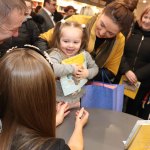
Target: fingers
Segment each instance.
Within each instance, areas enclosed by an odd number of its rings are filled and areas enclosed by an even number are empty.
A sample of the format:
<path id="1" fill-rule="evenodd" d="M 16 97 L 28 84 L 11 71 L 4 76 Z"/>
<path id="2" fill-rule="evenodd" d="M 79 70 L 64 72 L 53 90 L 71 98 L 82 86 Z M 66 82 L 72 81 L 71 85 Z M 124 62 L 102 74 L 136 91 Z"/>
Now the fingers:
<path id="1" fill-rule="evenodd" d="M 76 118 L 81 120 L 88 119 L 89 113 L 83 108 L 80 109 L 80 110 L 76 112 Z"/>

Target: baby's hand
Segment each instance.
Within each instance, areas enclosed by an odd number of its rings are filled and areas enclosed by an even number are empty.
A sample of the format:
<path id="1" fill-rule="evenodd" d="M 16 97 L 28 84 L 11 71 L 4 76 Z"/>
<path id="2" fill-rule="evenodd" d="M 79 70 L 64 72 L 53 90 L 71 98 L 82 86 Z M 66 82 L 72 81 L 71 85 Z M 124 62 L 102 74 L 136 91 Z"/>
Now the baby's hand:
<path id="1" fill-rule="evenodd" d="M 76 78 L 80 80 L 83 79 L 87 78 L 89 74 L 89 73 L 88 69 L 84 68 L 80 68 L 76 74 Z"/>
<path id="2" fill-rule="evenodd" d="M 74 70 L 73 75 L 76 76 L 76 75 L 81 68 L 81 66 L 79 65 L 73 64 Z"/>

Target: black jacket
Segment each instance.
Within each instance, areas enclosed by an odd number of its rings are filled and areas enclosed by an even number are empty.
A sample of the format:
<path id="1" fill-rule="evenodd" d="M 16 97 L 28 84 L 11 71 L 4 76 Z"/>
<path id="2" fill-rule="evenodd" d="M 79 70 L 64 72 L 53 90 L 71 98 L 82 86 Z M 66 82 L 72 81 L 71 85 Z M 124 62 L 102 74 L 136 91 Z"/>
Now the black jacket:
<path id="1" fill-rule="evenodd" d="M 132 70 L 136 75 L 138 80 L 142 82 L 150 85 L 150 31 L 143 31 L 139 26 L 137 22 L 136 22 L 131 35 L 127 41 L 125 45 L 125 48 L 124 53 L 120 67 L 120 70 L 121 74 L 125 74 L 128 70 Z"/>

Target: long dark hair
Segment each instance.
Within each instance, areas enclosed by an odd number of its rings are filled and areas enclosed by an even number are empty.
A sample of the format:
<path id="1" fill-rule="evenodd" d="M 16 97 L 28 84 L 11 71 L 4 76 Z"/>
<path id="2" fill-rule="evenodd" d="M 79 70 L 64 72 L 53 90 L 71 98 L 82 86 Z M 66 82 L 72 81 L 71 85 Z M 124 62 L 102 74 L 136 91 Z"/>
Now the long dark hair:
<path id="1" fill-rule="evenodd" d="M 0 138 L 0 146 L 1 150 L 8 150 L 12 146 L 13 142 L 12 142 L 18 134 L 24 136 L 24 138 L 18 140 L 17 144 L 21 143 L 18 148 L 16 143 L 16 148 L 24 150 L 28 147 L 32 145 L 32 149 L 40 147 L 44 140 L 36 140 L 41 139 L 53 138 L 55 137 L 56 107 L 55 80 L 54 75 L 51 67 L 47 60 L 41 55 L 34 51 L 27 48 L 19 48 L 7 54 L 2 58 L 1 57 L 0 66 L 0 107 L 3 127 L 2 132 Z"/>

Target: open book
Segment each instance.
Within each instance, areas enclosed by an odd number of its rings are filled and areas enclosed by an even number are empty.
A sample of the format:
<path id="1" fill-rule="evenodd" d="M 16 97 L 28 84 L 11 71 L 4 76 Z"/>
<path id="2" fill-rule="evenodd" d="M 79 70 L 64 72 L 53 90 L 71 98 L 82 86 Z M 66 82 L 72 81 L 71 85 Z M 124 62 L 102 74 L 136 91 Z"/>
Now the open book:
<path id="1" fill-rule="evenodd" d="M 150 120 L 138 120 L 135 125 L 130 134 L 128 138 L 125 142 L 124 145 L 125 145 L 125 149 L 130 150 L 150 150 Z"/>
<path id="2" fill-rule="evenodd" d="M 123 84 L 124 86 L 124 95 L 125 95 L 133 99 L 135 99 L 137 93 L 139 89 L 141 82 L 138 81 L 136 84 L 131 84 L 124 75 L 121 77 L 120 83 L 118 84 Z"/>
<path id="3" fill-rule="evenodd" d="M 70 74 L 69 75 L 61 77 L 60 80 L 63 92 L 65 96 L 66 96 L 75 92 L 81 89 L 82 86 L 86 84 L 87 80 L 88 79 L 83 79 L 79 81 L 78 80 L 77 81 L 75 77 Z M 62 64 L 74 64 L 84 66 L 82 67 L 87 68 L 87 66 L 85 56 L 85 52 L 83 52 L 75 56 L 69 58 L 62 61 Z"/>

